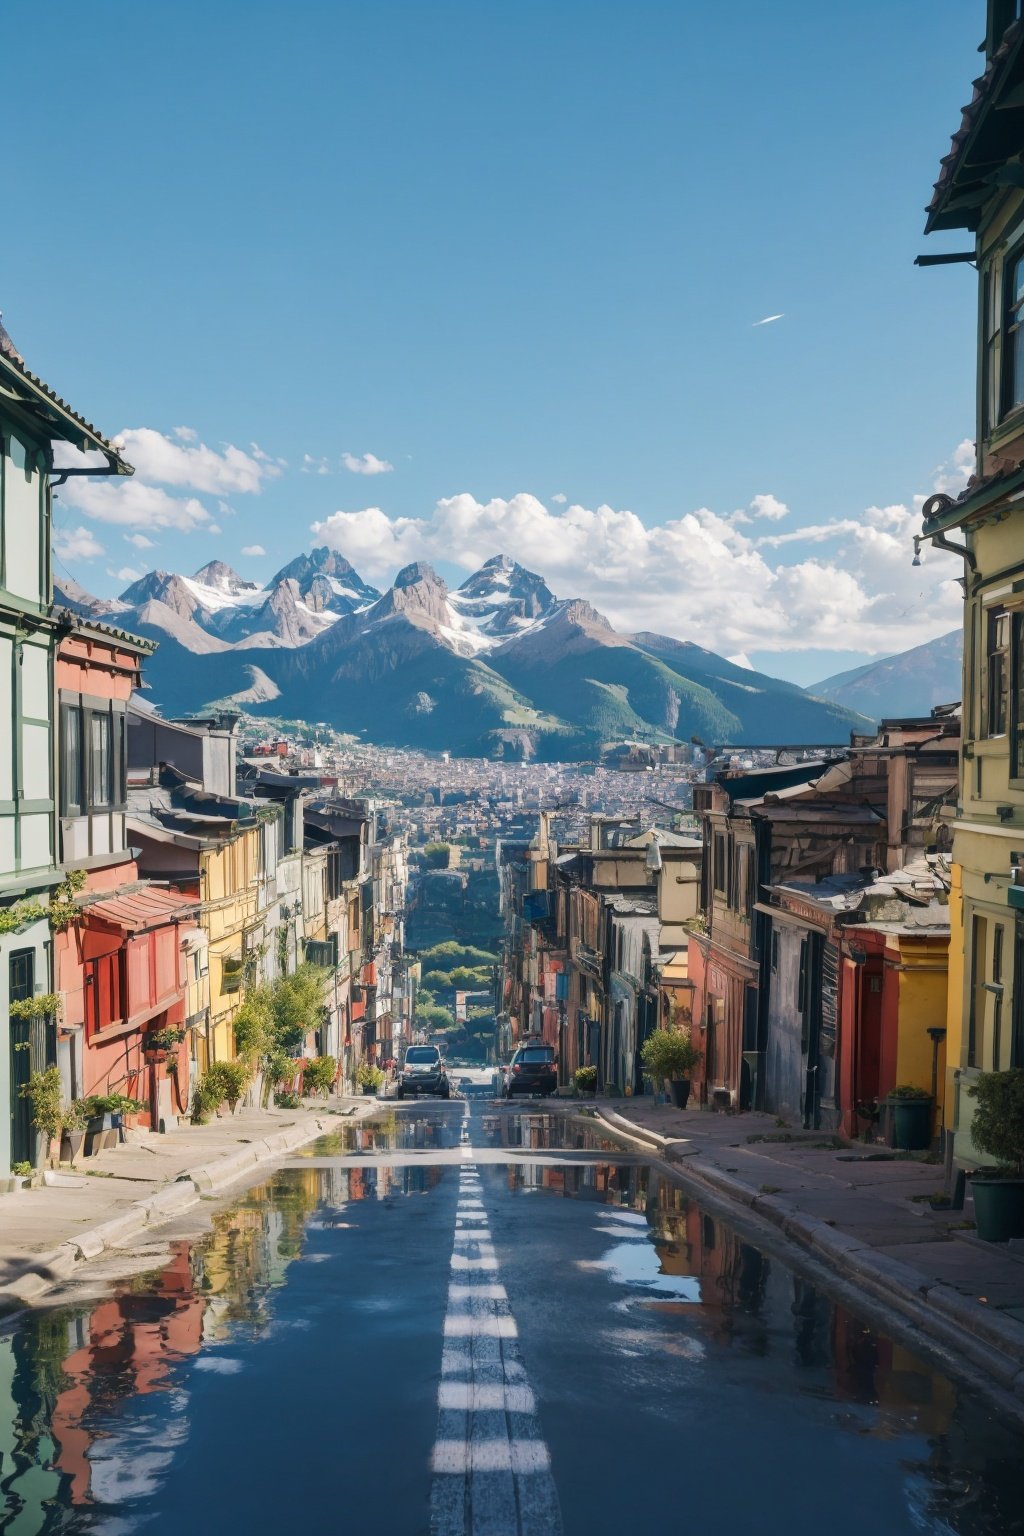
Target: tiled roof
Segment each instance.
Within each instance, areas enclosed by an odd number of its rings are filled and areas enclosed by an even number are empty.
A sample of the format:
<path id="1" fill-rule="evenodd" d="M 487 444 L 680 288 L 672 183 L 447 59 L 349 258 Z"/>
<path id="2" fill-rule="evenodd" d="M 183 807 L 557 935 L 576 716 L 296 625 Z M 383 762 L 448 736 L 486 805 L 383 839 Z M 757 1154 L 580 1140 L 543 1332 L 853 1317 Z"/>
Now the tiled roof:
<path id="1" fill-rule="evenodd" d="M 54 615 L 59 621 L 66 616 L 67 622 L 73 633 L 87 636 L 94 634 L 106 639 L 113 639 L 147 654 L 153 654 L 158 647 L 158 642 L 141 637 L 129 631 L 91 619 L 85 619 L 66 608 L 57 608 Z"/>
<path id="2" fill-rule="evenodd" d="M 86 903 L 83 907 L 83 917 L 87 920 L 96 920 L 132 932 L 153 928 L 184 917 L 197 909 L 200 904 L 166 888 L 150 885 L 135 884 L 123 887 L 107 896 Z"/>
<path id="3" fill-rule="evenodd" d="M 39 377 L 26 366 L 6 330 L 0 325 L 0 378 L 6 377 L 15 384 L 16 396 L 37 413 L 46 417 L 56 436 L 74 443 L 81 448 L 99 450 L 106 455 L 119 474 L 132 475 L 132 467 L 123 460 L 118 449 Z M 78 432 L 71 430 L 72 426 L 78 427 Z"/>
<path id="4" fill-rule="evenodd" d="M 999 46 L 993 53 L 984 73 L 973 81 L 972 99 L 963 107 L 960 125 L 952 137 L 950 150 L 940 163 L 940 173 L 926 209 L 928 216 L 926 231 L 937 227 L 935 221 L 944 202 L 951 192 L 969 141 L 1010 60 L 1016 54 L 1024 33 L 1024 21 L 1017 21 L 1007 29 Z"/>

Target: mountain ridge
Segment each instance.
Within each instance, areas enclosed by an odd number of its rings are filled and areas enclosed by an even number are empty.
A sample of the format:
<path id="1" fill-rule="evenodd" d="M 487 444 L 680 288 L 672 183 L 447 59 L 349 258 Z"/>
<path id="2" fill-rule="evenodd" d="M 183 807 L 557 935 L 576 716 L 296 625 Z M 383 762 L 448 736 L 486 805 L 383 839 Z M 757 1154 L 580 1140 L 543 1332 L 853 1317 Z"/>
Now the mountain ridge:
<path id="1" fill-rule="evenodd" d="M 666 743 L 700 739 L 740 745 L 769 740 L 773 729 L 787 744 L 838 744 L 872 723 L 834 700 L 813 697 L 795 685 L 747 670 L 693 644 L 650 632 L 622 634 L 585 597 L 557 598 L 543 579 L 504 554 L 494 555 L 453 590 L 426 561 L 410 562 L 383 593 L 366 583 L 345 557 L 322 546 L 285 564 L 266 585 L 245 581 L 223 561 L 212 560 L 191 577 L 156 570 L 132 583 L 108 608 L 118 624 L 161 642 L 146 670 L 154 701 L 175 715 L 223 703 L 325 722 L 385 744 L 438 748 L 461 754 L 594 759 L 606 744 L 636 737 Z M 75 600 L 94 618 L 104 603 L 76 587 Z"/>

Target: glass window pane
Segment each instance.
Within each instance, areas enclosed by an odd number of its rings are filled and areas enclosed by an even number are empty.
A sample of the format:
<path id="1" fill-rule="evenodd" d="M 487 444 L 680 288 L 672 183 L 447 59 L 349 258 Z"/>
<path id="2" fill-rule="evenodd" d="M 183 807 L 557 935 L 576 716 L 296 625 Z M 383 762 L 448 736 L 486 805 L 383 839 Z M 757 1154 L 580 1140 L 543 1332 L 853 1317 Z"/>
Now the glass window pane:
<path id="1" fill-rule="evenodd" d="M 111 801 L 111 754 L 110 721 L 108 715 L 95 714 L 91 715 L 91 773 L 90 794 L 91 804 L 98 806 L 109 805 Z"/>
<path id="2" fill-rule="evenodd" d="M 1010 353 L 1010 374 L 1009 405 L 1016 406 L 1024 403 L 1024 325 L 1019 324 L 1011 331 L 1009 339 Z"/>
<path id="3" fill-rule="evenodd" d="M 81 750 L 81 713 L 77 707 L 68 707 L 63 714 L 64 743 L 63 748 L 63 792 L 66 809 L 74 814 L 81 810 L 82 803 L 81 776 L 82 765 Z"/>

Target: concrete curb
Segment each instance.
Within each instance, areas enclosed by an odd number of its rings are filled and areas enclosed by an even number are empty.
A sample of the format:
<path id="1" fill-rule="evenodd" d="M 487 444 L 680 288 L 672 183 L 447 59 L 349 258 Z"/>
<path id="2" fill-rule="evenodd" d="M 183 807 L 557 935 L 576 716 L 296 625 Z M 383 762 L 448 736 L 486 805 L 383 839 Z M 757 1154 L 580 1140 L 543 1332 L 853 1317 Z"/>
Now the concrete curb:
<path id="1" fill-rule="evenodd" d="M 123 1213 L 82 1230 L 53 1250 L 27 1259 L 23 1272 L 0 1288 L 0 1317 L 19 1311 L 71 1276 L 82 1265 L 119 1246 L 150 1227 L 159 1225 L 248 1178 L 269 1163 L 281 1160 L 291 1152 L 331 1130 L 333 1117 L 325 1114 L 292 1124 L 181 1173 L 171 1182 L 131 1204 Z M 360 1101 L 346 1123 L 363 1118 L 377 1107 L 375 1100 L 367 1100 L 365 1109 Z"/>
<path id="2" fill-rule="evenodd" d="M 637 1127 L 619 1114 L 598 1108 L 596 1116 L 612 1129 L 645 1148 L 655 1147 L 684 1179 L 701 1186 L 728 1204 L 739 1206 L 774 1225 L 791 1242 L 809 1252 L 843 1280 L 870 1299 L 883 1304 L 929 1338 L 955 1366 L 979 1373 L 996 1387 L 1024 1402 L 1024 1326 L 942 1283 L 932 1282 L 911 1266 L 878 1252 L 857 1238 L 803 1212 L 795 1211 L 777 1195 L 762 1195 L 735 1176 L 699 1161 L 700 1153 L 675 1154 L 681 1139 L 667 1138 L 645 1127 Z"/>

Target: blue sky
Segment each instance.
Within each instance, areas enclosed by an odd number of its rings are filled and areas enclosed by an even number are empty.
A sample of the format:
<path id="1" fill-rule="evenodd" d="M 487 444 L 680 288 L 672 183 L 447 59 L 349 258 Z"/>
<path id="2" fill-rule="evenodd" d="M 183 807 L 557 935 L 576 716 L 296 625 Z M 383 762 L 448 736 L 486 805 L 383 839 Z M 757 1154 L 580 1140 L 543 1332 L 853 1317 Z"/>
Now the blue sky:
<path id="1" fill-rule="evenodd" d="M 856 7 L 803 0 L 623 0 L 314 2 L 51 6 L 43 69 L 9 69 L 4 94 L 19 135 L 4 164 L 9 233 L 0 296 L 5 322 L 28 363 L 105 431 L 136 431 L 138 482 L 120 508 L 75 486 L 58 511 L 65 565 L 91 590 L 118 591 L 128 569 L 194 569 L 215 554 L 260 579 L 311 542 L 313 523 L 379 585 L 408 554 L 431 557 L 452 575 L 500 547 L 544 572 L 560 595 L 587 595 L 619 624 L 667 630 L 803 682 L 955 627 L 954 567 L 938 554 L 910 569 L 913 498 L 964 475 L 953 454 L 972 433 L 975 275 L 969 267 L 917 271 L 924 205 L 979 63 L 982 0 L 862 0 Z M 392 469 L 367 475 L 343 468 L 341 455 L 375 455 Z M 229 465 L 225 444 L 258 466 Z"/>

